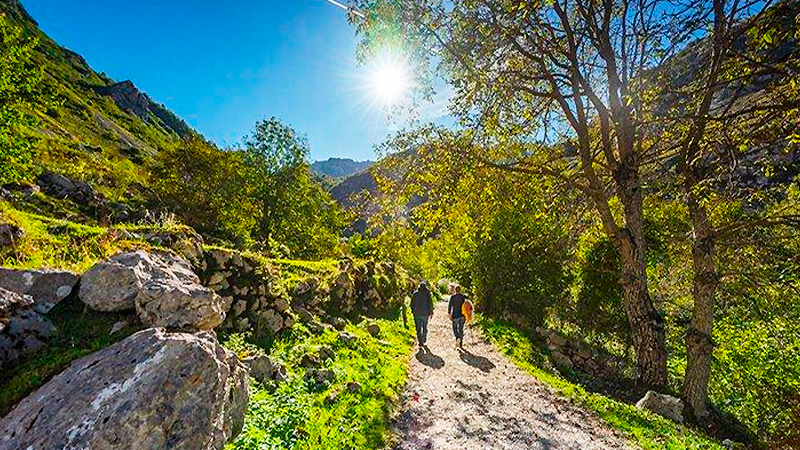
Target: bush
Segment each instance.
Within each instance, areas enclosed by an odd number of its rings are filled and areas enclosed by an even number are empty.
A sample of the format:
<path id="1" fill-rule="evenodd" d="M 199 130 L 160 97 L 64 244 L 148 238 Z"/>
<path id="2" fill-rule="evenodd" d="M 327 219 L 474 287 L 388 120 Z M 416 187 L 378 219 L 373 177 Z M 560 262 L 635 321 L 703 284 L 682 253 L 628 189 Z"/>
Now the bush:
<path id="1" fill-rule="evenodd" d="M 560 239 L 556 238 L 550 224 L 535 219 L 518 211 L 511 210 L 498 213 L 485 233 L 478 241 L 472 265 L 473 285 L 480 309 L 491 316 L 507 316 L 525 327 L 534 327 L 543 323 L 548 308 L 565 297 L 570 278 L 565 266 L 568 255 Z"/>

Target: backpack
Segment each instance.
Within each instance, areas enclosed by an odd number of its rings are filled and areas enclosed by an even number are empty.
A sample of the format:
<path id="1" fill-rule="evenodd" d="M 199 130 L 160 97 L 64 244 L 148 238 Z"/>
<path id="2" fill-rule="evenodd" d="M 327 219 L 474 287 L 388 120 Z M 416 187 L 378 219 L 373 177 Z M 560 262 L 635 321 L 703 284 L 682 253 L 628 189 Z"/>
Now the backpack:
<path id="1" fill-rule="evenodd" d="M 474 307 L 473 303 L 469 300 L 465 300 L 462 306 L 461 311 L 462 309 L 462 314 L 465 318 L 465 322 L 468 323 L 472 322 Z"/>

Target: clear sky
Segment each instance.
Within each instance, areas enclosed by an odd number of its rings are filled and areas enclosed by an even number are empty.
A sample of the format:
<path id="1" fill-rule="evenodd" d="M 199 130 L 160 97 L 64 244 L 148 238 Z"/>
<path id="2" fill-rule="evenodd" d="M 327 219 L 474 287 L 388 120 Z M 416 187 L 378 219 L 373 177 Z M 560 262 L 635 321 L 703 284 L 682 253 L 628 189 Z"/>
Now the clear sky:
<path id="1" fill-rule="evenodd" d="M 142 90 L 175 112 L 201 133 L 221 145 L 237 144 L 251 130 L 256 120 L 275 115 L 309 138 L 313 161 L 335 156 L 374 160 L 373 145 L 382 142 L 394 127 L 380 107 L 370 100 L 371 92 L 364 86 L 367 68 L 357 66 L 355 55 L 357 39 L 344 11 L 323 0 L 149 0 L 127 1 L 90 0 L 21 0 L 45 32 L 62 45 L 84 56 L 93 68 L 119 81 L 130 79 Z"/>

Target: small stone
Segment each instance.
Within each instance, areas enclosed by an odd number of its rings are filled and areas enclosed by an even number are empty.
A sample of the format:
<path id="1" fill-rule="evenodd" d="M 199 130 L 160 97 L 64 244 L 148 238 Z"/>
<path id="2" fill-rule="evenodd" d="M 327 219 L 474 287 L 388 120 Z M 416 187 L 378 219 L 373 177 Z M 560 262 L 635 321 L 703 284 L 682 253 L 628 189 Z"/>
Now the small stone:
<path id="1" fill-rule="evenodd" d="M 340 332 L 338 336 L 339 336 L 339 340 L 347 344 L 354 342 L 359 339 L 358 338 L 358 337 L 350 333 L 346 332 Z"/>
<path id="2" fill-rule="evenodd" d="M 360 384 L 356 382 L 348 382 L 347 386 L 347 390 L 351 393 L 355 393 L 360 392 L 362 388 Z"/>
<path id="3" fill-rule="evenodd" d="M 331 322 L 335 329 L 340 330 L 340 331 L 344 330 L 347 324 L 347 321 L 339 317 L 334 317 Z"/>
<path id="4" fill-rule="evenodd" d="M 682 413 L 683 413 L 684 405 L 681 399 L 669 395 L 657 393 L 651 390 L 647 392 L 643 398 L 639 400 L 636 404 L 637 409 L 650 411 L 679 423 L 683 423 L 684 419 Z"/>
<path id="5" fill-rule="evenodd" d="M 293 310 L 297 313 L 299 320 L 304 323 L 309 324 L 314 320 L 314 316 L 306 309 L 302 307 L 298 307 Z"/>
<path id="6" fill-rule="evenodd" d="M 123 329 L 124 327 L 128 325 L 128 321 L 122 320 L 124 321 L 119 321 L 113 324 L 113 325 L 108 335 L 112 335 L 117 333 Z"/>
<path id="7" fill-rule="evenodd" d="M 370 323 L 367 327 L 367 329 L 368 333 L 374 337 L 378 337 L 380 334 L 381 330 L 379 325 L 375 323 Z"/>
<path id="8" fill-rule="evenodd" d="M 333 359 L 335 357 L 335 353 L 330 347 L 326 346 L 322 346 L 321 348 L 320 346 L 319 353 L 320 359 L 325 360 Z"/>

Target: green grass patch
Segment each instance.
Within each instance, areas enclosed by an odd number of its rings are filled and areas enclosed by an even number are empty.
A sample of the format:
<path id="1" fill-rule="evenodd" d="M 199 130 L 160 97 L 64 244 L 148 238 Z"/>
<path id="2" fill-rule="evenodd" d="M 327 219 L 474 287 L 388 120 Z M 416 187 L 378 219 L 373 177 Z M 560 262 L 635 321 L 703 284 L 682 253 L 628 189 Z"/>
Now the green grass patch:
<path id="1" fill-rule="evenodd" d="M 227 450 L 328 449 L 373 449 L 386 447 L 391 414 L 396 406 L 407 377 L 407 363 L 413 341 L 412 332 L 403 327 L 401 318 L 393 320 L 375 320 L 381 327 L 381 335 L 375 338 L 365 331 L 366 323 L 347 326 L 347 332 L 358 336 L 358 340 L 351 343 L 341 342 L 336 331 L 329 330 L 320 335 L 313 335 L 301 324 L 296 325 L 287 337 L 273 341 L 270 356 L 287 364 L 288 379 L 277 385 L 264 385 L 253 381 L 253 389 L 244 430 L 233 443 L 228 445 Z M 322 364 L 321 368 L 330 369 L 336 374 L 335 381 L 324 387 L 304 380 L 305 369 L 298 366 L 303 355 L 317 352 L 322 345 L 334 350 L 335 356 Z M 223 338 L 227 346 L 241 355 L 258 350 L 245 335 L 235 334 Z M 346 386 L 353 381 L 361 386 L 356 392 L 350 392 Z"/>
<path id="2" fill-rule="evenodd" d="M 513 326 L 494 320 L 479 316 L 477 322 L 487 337 L 505 354 L 520 367 L 551 387 L 559 394 L 574 401 L 578 404 L 596 412 L 600 418 L 610 426 L 627 434 L 632 441 L 646 449 L 723 449 L 724 447 L 695 431 L 650 413 L 638 410 L 634 406 L 620 402 L 598 394 L 591 393 L 552 372 L 542 368 L 545 357 L 534 341 Z"/>

